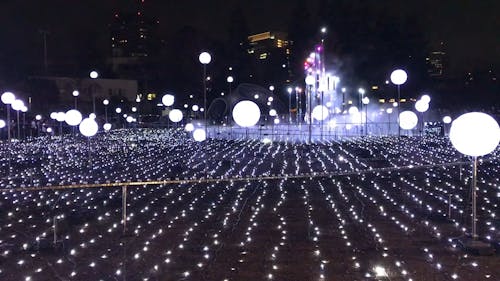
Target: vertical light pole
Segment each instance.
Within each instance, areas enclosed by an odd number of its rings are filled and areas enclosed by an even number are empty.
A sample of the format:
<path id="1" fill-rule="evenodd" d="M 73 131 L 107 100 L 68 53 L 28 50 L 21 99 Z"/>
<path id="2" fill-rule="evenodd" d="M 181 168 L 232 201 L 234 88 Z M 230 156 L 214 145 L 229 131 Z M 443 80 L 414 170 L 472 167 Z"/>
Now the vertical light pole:
<path id="1" fill-rule="evenodd" d="M 299 93 L 301 92 L 301 88 L 297 86 L 295 89 L 295 97 L 296 101 L 295 99 L 296 107 L 296 124 L 299 124 Z"/>
<path id="2" fill-rule="evenodd" d="M 9 92 L 4 92 L 1 97 L 1 101 L 6 105 L 7 117 L 7 129 L 8 141 L 10 145 L 11 137 L 11 128 L 10 111 L 10 107 L 12 104 L 16 99 L 15 95 L 13 93 Z"/>
<path id="3" fill-rule="evenodd" d="M 363 106 L 364 104 L 365 112 L 365 135 L 368 135 L 367 117 L 367 111 L 368 105 L 370 101 L 368 97 L 364 97 L 362 100 Z"/>
<path id="4" fill-rule="evenodd" d="M 78 90 L 74 90 L 72 93 L 72 94 L 74 98 L 74 109 L 77 109 L 77 99 L 79 95 L 79 91 Z"/>
<path id="5" fill-rule="evenodd" d="M 289 120 L 289 124 L 291 124 L 291 98 L 293 90 L 293 88 L 292 87 L 288 87 L 287 89 L 289 100 L 289 106 L 288 110 Z"/>
<path id="6" fill-rule="evenodd" d="M 358 93 L 362 96 L 358 99 L 361 113 L 360 111 L 360 125 L 363 126 L 363 118 L 362 114 L 363 110 L 363 103 L 362 101 L 364 97 L 365 91 L 363 88 L 359 88 L 358 91 Z M 363 131 L 363 129 L 360 130 Z"/>
<path id="7" fill-rule="evenodd" d="M 105 110 L 105 123 L 108 123 L 107 106 L 109 105 L 109 101 L 108 99 L 104 99 L 103 102 L 103 103 Z"/>
<path id="8" fill-rule="evenodd" d="M 228 95 L 229 107 L 228 116 L 226 121 L 228 126 L 231 126 L 231 116 L 230 118 L 232 110 L 231 104 L 232 94 L 232 83 L 234 80 L 235 79 L 231 76 L 228 76 L 226 80 L 228 84 L 229 90 L 229 97 Z M 232 69 L 231 67 L 230 69 Z"/>
<path id="9" fill-rule="evenodd" d="M 92 97 L 93 109 L 93 113 L 97 112 L 96 111 L 95 100 L 95 92 L 94 90 L 96 89 L 91 89 L 92 91 Z M 91 71 L 89 75 L 91 79 L 97 79 L 99 76 L 98 72 L 96 71 Z"/>
<path id="10" fill-rule="evenodd" d="M 316 80 L 313 75 L 309 75 L 305 78 L 305 82 L 307 86 L 307 90 L 308 104 L 306 104 L 306 112 L 308 112 L 309 117 L 309 131 L 308 142 L 311 143 L 312 139 L 312 107 L 311 109 L 312 103 L 312 90 L 314 83 L 315 85 Z"/>
<path id="11" fill-rule="evenodd" d="M 398 122 L 399 124 L 400 106 L 401 101 L 400 90 L 400 86 L 406 82 L 408 77 L 407 78 L 407 74 L 404 70 L 400 69 L 396 69 L 392 73 L 391 72 L 390 79 L 393 84 L 397 85 L 397 90 L 398 98 L 397 96 L 398 109 L 397 107 Z M 398 127 L 398 137 L 400 137 L 401 133 L 401 129 L 399 125 Z"/>
<path id="12" fill-rule="evenodd" d="M 206 65 L 210 63 L 211 61 L 211 55 L 207 52 L 202 52 L 199 56 L 199 61 L 203 66 L 203 86 L 204 106 L 204 116 L 205 130 L 207 136 L 208 134 L 208 130 L 207 132 L 208 127 L 207 116 L 207 98 L 206 79 L 207 81 L 206 72 Z"/>
<path id="13" fill-rule="evenodd" d="M 341 88 L 342 96 L 342 112 L 344 112 L 345 108 L 345 98 L 346 88 L 344 87 Z"/>
<path id="14" fill-rule="evenodd" d="M 20 127 L 19 116 L 19 112 L 24 106 L 24 104 L 22 100 L 17 99 L 15 100 L 14 100 L 12 104 L 12 108 L 16 111 L 17 117 L 17 138 L 20 139 Z"/>
<path id="15" fill-rule="evenodd" d="M 23 118 L 22 126 L 22 130 L 23 134 L 22 135 L 24 139 L 26 136 L 26 120 L 25 116 L 27 111 L 28 111 L 28 108 L 25 106 L 24 105 L 21 109 L 22 115 L 23 113 L 22 120 Z"/>
<path id="16" fill-rule="evenodd" d="M 390 135 L 391 129 L 391 119 L 390 117 L 393 111 L 393 109 L 391 108 L 387 108 L 386 111 L 388 118 L 388 135 Z"/>

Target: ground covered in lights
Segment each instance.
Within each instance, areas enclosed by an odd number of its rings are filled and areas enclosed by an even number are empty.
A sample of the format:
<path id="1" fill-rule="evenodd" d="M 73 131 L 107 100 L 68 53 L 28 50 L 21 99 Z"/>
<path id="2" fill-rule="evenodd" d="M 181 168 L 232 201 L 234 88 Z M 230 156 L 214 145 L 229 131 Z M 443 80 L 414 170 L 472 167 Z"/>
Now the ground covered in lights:
<path id="1" fill-rule="evenodd" d="M 500 280 L 500 254 L 478 256 L 461 250 L 452 238 L 461 236 L 470 229 L 470 165 L 455 162 L 469 161 L 457 153 L 446 139 L 365 137 L 356 139 L 323 141 L 313 145 L 280 143 L 264 144 L 256 140 L 212 140 L 197 144 L 179 131 L 145 130 L 123 130 L 99 135 L 89 141 L 66 136 L 62 139 L 43 138 L 1 145 L 0 250 L 0 280 L 474 280 Z M 482 240 L 492 244 L 499 253 L 500 154 L 498 150 L 480 161 L 478 178 L 478 231 Z M 21 188 L 78 184 L 181 179 L 202 179 L 206 177 L 219 180 L 129 187 L 127 199 L 127 230 L 123 236 L 122 215 L 122 189 L 118 187 L 28 191 Z M 265 181 L 258 176 L 270 176 Z"/>

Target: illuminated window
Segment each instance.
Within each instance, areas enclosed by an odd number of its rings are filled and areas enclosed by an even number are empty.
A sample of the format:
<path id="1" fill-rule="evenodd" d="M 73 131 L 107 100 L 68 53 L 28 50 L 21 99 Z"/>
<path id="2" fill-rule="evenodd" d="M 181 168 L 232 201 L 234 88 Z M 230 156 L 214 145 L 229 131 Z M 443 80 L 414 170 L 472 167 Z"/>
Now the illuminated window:
<path id="1" fill-rule="evenodd" d="M 267 53 L 262 53 L 261 55 L 260 53 L 259 59 L 263 60 L 266 59 L 267 59 Z"/>

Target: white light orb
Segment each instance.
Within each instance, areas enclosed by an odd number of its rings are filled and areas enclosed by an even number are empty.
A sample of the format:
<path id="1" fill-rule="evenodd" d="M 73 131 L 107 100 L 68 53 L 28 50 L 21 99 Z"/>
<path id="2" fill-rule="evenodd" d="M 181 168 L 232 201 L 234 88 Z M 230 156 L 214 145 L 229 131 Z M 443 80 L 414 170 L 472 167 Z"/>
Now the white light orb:
<path id="1" fill-rule="evenodd" d="M 96 114 L 94 113 L 90 113 L 89 116 L 90 119 L 96 119 Z"/>
<path id="2" fill-rule="evenodd" d="M 318 105 L 313 108 L 312 115 L 313 118 L 319 121 L 325 120 L 328 116 L 328 109 L 326 106 L 320 105 Z"/>
<path id="3" fill-rule="evenodd" d="M 57 112 L 56 119 L 59 122 L 64 122 L 66 118 L 65 116 L 65 112 Z"/>
<path id="4" fill-rule="evenodd" d="M 305 79 L 305 81 L 306 85 L 310 85 L 308 86 L 314 85 L 315 81 L 315 80 L 314 76 L 310 75 L 308 75 Z"/>
<path id="5" fill-rule="evenodd" d="M 68 125 L 73 126 L 79 125 L 83 118 L 81 113 L 77 110 L 73 109 L 68 111 L 65 113 L 65 121 Z"/>
<path id="6" fill-rule="evenodd" d="M 118 115 L 119 114 L 122 112 L 122 109 L 120 108 L 116 108 L 115 111 Z"/>
<path id="7" fill-rule="evenodd" d="M 132 116 L 128 116 L 127 115 L 126 120 L 128 123 L 132 123 L 134 119 Z"/>
<path id="8" fill-rule="evenodd" d="M 106 132 L 107 131 L 111 130 L 112 126 L 113 125 L 109 123 L 105 123 L 103 126 L 103 128 Z"/>
<path id="9" fill-rule="evenodd" d="M 426 94 L 422 96 L 420 100 L 421 100 L 426 103 L 430 103 L 431 99 L 429 95 Z"/>
<path id="10" fill-rule="evenodd" d="M 193 105 L 192 107 L 192 111 L 197 112 L 199 110 L 199 106 L 197 105 Z"/>
<path id="11" fill-rule="evenodd" d="M 106 100 L 103 100 L 103 103 L 106 107 L 109 103 L 109 100 L 108 99 L 104 99 Z"/>
<path id="12" fill-rule="evenodd" d="M 233 119 L 239 126 L 244 127 L 250 127 L 256 125 L 260 119 L 261 113 L 260 109 L 257 104 L 248 100 L 244 100 L 237 103 L 234 107 L 232 113 Z"/>
<path id="13" fill-rule="evenodd" d="M 53 112 L 50 114 L 50 118 L 54 120 L 57 118 L 57 112 Z"/>
<path id="14" fill-rule="evenodd" d="M 85 118 L 79 125 L 79 130 L 81 134 L 87 137 L 91 137 L 95 135 L 97 133 L 98 129 L 98 125 L 94 119 L 89 118 Z"/>
<path id="15" fill-rule="evenodd" d="M 364 105 L 368 105 L 370 101 L 368 97 L 364 97 L 362 100 L 362 102 Z"/>
<path id="16" fill-rule="evenodd" d="M 13 101 L 11 105 L 13 110 L 17 111 L 20 111 L 24 105 L 23 101 L 18 99 L 17 99 Z"/>
<path id="17" fill-rule="evenodd" d="M 355 106 L 351 106 L 348 111 L 349 114 L 355 114 L 359 113 L 359 111 L 357 107 Z"/>
<path id="18" fill-rule="evenodd" d="M 269 116 L 274 117 L 277 115 L 277 111 L 275 109 L 271 109 L 269 112 Z"/>
<path id="19" fill-rule="evenodd" d="M 391 108 L 387 108 L 386 111 L 387 114 L 392 114 L 393 113 L 393 109 Z"/>
<path id="20" fill-rule="evenodd" d="M 131 110 L 133 112 L 137 112 L 137 108 L 136 107 L 132 107 Z"/>
<path id="21" fill-rule="evenodd" d="M 53 129 L 50 127 L 48 127 L 46 131 L 49 133 L 52 133 Z"/>
<path id="22" fill-rule="evenodd" d="M 494 118 L 487 114 L 479 112 L 472 112 L 461 115 L 453 121 L 449 133 L 449 137 L 454 147 L 461 153 L 470 156 L 482 156 L 490 153 L 496 149 L 500 141 L 500 128 L 497 122 Z"/>
<path id="23" fill-rule="evenodd" d="M 392 105 L 394 107 L 398 107 L 398 102 L 393 102 Z"/>
<path id="24" fill-rule="evenodd" d="M 127 118 L 128 115 L 126 114 L 121 115 L 124 117 L 122 118 Z"/>
<path id="25" fill-rule="evenodd" d="M 26 113 L 28 110 L 29 109 L 25 106 L 24 105 L 21 109 L 21 112 Z"/>
<path id="26" fill-rule="evenodd" d="M 0 129 L 4 128 L 6 126 L 6 122 L 2 119 L 0 119 Z"/>
<path id="27" fill-rule="evenodd" d="M 204 129 L 197 129 L 193 131 L 193 139 L 198 142 L 202 142 L 206 140 L 206 133 Z"/>
<path id="28" fill-rule="evenodd" d="M 75 90 L 72 92 L 72 94 L 74 97 L 78 97 L 79 95 L 79 91 Z"/>
<path id="29" fill-rule="evenodd" d="M 422 100 L 418 100 L 415 104 L 415 108 L 417 111 L 422 113 L 427 111 L 429 108 L 429 103 L 426 102 Z"/>
<path id="30" fill-rule="evenodd" d="M 444 122 L 442 123 L 449 124 L 452 122 L 452 118 L 449 116 L 444 116 L 446 117 L 443 117 L 442 121 Z"/>
<path id="31" fill-rule="evenodd" d="M 165 94 L 162 98 L 162 103 L 166 106 L 172 106 L 174 104 L 175 98 L 173 95 L 169 94 Z"/>
<path id="32" fill-rule="evenodd" d="M 169 120 L 175 123 L 176 123 L 180 122 L 183 118 L 183 114 L 181 110 L 177 109 L 174 109 L 169 112 Z"/>
<path id="33" fill-rule="evenodd" d="M 185 130 L 186 132 L 190 132 L 194 131 L 194 125 L 191 123 L 187 123 L 185 126 Z"/>
<path id="34" fill-rule="evenodd" d="M 272 84 L 270 87 L 269 85 L 269 89 L 270 91 L 274 91 L 275 88 Z"/>
<path id="35" fill-rule="evenodd" d="M 273 97 L 269 97 L 268 100 L 268 102 L 273 102 L 274 98 L 273 100 Z"/>
<path id="36" fill-rule="evenodd" d="M 254 97 L 254 99 L 259 99 L 259 95 L 257 94 L 255 94 Z"/>
<path id="37" fill-rule="evenodd" d="M 232 76 L 228 76 L 227 78 L 227 82 L 230 83 L 231 83 L 235 80 L 234 79 Z"/>
<path id="38" fill-rule="evenodd" d="M 330 119 L 332 120 L 328 121 L 328 126 L 331 128 L 335 128 L 337 125 L 337 123 L 335 119 Z"/>
<path id="39" fill-rule="evenodd" d="M 204 112 L 204 108 L 200 108 L 200 112 Z"/>
<path id="40" fill-rule="evenodd" d="M 405 112 L 401 112 L 399 116 L 399 125 L 402 129 L 406 130 L 410 130 L 414 128 L 415 128 L 418 123 L 418 118 L 416 114 L 414 112 L 410 111 L 403 111 Z"/>
<path id="41" fill-rule="evenodd" d="M 280 119 L 279 118 L 275 118 L 273 122 L 275 123 L 273 124 L 279 124 L 280 123 Z"/>
<path id="42" fill-rule="evenodd" d="M 407 80 L 407 74 L 404 70 L 400 69 L 396 69 L 398 70 L 395 70 L 391 73 L 390 78 L 391 82 L 396 85 L 400 85 L 404 84 Z"/>
<path id="43" fill-rule="evenodd" d="M 12 104 L 15 100 L 16 99 L 15 95 L 11 92 L 4 92 L 1 97 L 1 99 L 2 103 L 7 104 Z"/>
<path id="44" fill-rule="evenodd" d="M 38 121 L 42 119 L 42 116 L 38 114 L 38 115 L 35 116 L 35 119 Z"/>
<path id="45" fill-rule="evenodd" d="M 333 103 L 332 105 L 332 102 L 328 102 L 326 103 L 326 107 L 328 107 L 328 108 L 332 107 Z"/>
<path id="46" fill-rule="evenodd" d="M 97 71 L 91 71 L 89 76 L 91 77 L 89 78 L 95 79 L 99 77 L 99 75 Z"/>
<path id="47" fill-rule="evenodd" d="M 203 52 L 199 55 L 199 59 L 200 63 L 205 64 L 205 65 L 210 63 L 211 61 L 211 55 L 207 52 Z"/>

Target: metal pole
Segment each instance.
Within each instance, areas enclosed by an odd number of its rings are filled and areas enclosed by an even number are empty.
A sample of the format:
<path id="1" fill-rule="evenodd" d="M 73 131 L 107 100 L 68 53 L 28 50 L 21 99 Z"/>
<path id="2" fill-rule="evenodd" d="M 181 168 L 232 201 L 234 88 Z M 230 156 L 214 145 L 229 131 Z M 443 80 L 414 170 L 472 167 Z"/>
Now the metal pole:
<path id="1" fill-rule="evenodd" d="M 127 186 L 125 185 L 123 186 L 122 187 L 122 212 L 123 230 L 123 234 L 124 236 L 126 232 L 126 228 L 127 210 Z"/>
<path id="2" fill-rule="evenodd" d="M 473 164 L 472 185 L 472 237 L 475 241 L 478 237 L 476 228 L 477 212 L 476 200 L 477 194 L 476 196 L 477 188 L 477 158 L 475 155 L 473 158 Z"/>
<path id="3" fill-rule="evenodd" d="M 17 115 L 17 138 L 20 139 L 20 128 L 19 115 L 19 111 L 20 110 L 16 111 Z"/>
<path id="4" fill-rule="evenodd" d="M 54 214 L 53 221 L 53 243 L 56 244 L 57 242 L 57 235 L 56 222 L 57 220 L 55 215 Z"/>
<path id="5" fill-rule="evenodd" d="M 451 206 L 451 204 L 452 196 L 453 195 L 449 194 L 448 202 L 449 206 L 448 211 L 448 218 L 451 219 L 452 204 Z"/>
<path id="6" fill-rule="evenodd" d="M 207 119 L 207 101 L 206 84 L 206 66 L 207 65 L 203 64 L 203 86 L 204 104 L 204 115 L 205 131 L 208 138 L 207 126 L 208 128 Z"/>
<path id="7" fill-rule="evenodd" d="M 312 85 L 309 85 L 309 105 L 307 109 L 308 110 L 309 120 L 309 134 L 308 138 L 310 144 L 311 143 L 312 135 L 312 112 L 311 108 L 312 102 Z"/>
<path id="8" fill-rule="evenodd" d="M 398 116 L 397 115 L 398 127 L 398 137 L 402 136 L 401 135 L 401 127 L 399 125 L 399 120 L 400 116 L 399 118 L 400 112 L 400 100 L 401 102 L 400 95 L 400 85 L 397 85 L 398 96 L 397 105 L 397 110 L 398 108 L 397 112 Z"/>
<path id="9" fill-rule="evenodd" d="M 26 136 L 26 125 L 25 114 L 23 111 L 23 138 L 27 137 Z"/>
<path id="10" fill-rule="evenodd" d="M 365 105 L 365 136 L 368 135 L 368 131 L 367 122 L 368 121 L 367 116 L 367 111 L 368 105 Z"/>
<path id="11" fill-rule="evenodd" d="M 8 104 L 6 105 L 7 117 L 7 124 L 8 140 L 10 144 L 11 141 L 11 126 L 10 113 L 10 109 Z"/>

